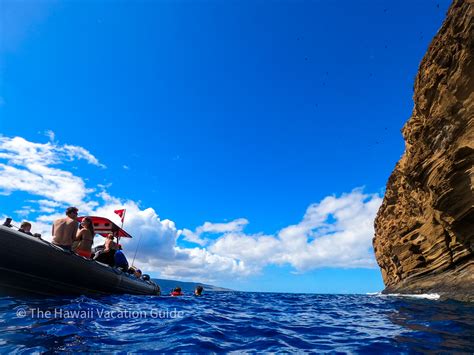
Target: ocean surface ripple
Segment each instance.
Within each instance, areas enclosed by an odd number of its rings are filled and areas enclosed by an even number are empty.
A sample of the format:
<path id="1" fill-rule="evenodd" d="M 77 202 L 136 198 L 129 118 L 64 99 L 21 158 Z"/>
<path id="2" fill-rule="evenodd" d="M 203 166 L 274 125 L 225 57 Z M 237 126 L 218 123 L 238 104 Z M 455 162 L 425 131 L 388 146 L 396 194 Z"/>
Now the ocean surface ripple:
<path id="1" fill-rule="evenodd" d="M 460 352 L 472 353 L 474 349 L 474 305 L 447 301 L 439 301 L 370 295 L 322 295 L 231 292 L 209 292 L 200 297 L 186 296 L 180 297 L 126 296 L 50 298 L 22 298 L 0 297 L 0 351 L 22 353 L 54 351 L 109 352 L 141 352 L 145 351 L 180 352 L 347 352 L 352 353 L 385 352 L 399 353 Z"/>

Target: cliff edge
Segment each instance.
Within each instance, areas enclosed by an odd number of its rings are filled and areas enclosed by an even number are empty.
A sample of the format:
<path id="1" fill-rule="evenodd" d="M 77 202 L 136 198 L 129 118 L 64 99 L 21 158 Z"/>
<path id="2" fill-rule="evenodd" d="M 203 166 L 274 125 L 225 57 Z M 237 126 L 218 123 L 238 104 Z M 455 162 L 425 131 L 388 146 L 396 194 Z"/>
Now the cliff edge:
<path id="1" fill-rule="evenodd" d="M 454 0 L 440 29 L 430 45 L 420 65 L 414 88 L 414 107 L 412 115 L 403 128 L 402 133 L 406 143 L 405 152 L 389 178 L 383 203 L 378 212 L 375 222 L 375 236 L 373 242 L 376 259 L 380 267 L 386 288 L 383 293 L 420 293 L 437 292 L 443 297 L 466 301 L 474 301 L 474 196 L 473 188 L 474 176 L 474 30 L 473 22 L 474 2 L 465 0 Z"/>

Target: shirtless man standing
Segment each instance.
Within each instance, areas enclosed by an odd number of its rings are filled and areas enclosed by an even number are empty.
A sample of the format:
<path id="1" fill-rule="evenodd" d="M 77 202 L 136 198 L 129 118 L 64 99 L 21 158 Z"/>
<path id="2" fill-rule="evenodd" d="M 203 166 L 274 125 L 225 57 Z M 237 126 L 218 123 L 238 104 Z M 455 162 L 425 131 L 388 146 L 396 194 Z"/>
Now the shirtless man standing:
<path id="1" fill-rule="evenodd" d="M 69 207 L 66 211 L 66 218 L 57 219 L 54 223 L 52 229 L 53 240 L 52 243 L 63 248 L 64 249 L 71 250 L 72 244 L 74 242 L 78 228 L 78 224 L 77 220 L 78 214 L 78 209 L 75 207 Z"/>

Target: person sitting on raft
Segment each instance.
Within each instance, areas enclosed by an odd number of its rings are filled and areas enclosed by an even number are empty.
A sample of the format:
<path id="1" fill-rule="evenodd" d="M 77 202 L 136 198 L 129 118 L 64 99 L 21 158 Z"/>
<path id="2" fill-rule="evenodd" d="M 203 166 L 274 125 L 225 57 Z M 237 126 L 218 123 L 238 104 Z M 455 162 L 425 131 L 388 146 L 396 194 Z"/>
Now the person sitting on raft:
<path id="1" fill-rule="evenodd" d="M 52 229 L 52 233 L 53 237 L 52 244 L 56 245 L 62 248 L 67 250 L 71 250 L 72 245 L 76 237 L 78 226 L 77 218 L 78 214 L 78 209 L 75 207 L 70 207 L 66 209 L 66 217 L 54 221 Z"/>
<path id="2" fill-rule="evenodd" d="M 77 233 L 73 249 L 77 254 L 86 258 L 91 258 L 91 250 L 95 233 L 92 221 L 90 217 L 86 217 L 81 221 L 80 229 Z"/>
<path id="3" fill-rule="evenodd" d="M 118 249 L 114 255 L 115 267 L 122 269 L 123 271 L 127 271 L 129 268 L 129 264 L 122 250 L 122 247 L 119 243 L 117 247 Z"/>
<path id="4" fill-rule="evenodd" d="M 194 295 L 197 296 L 202 296 L 203 288 L 204 287 L 199 285 L 195 288 Z"/>
<path id="5" fill-rule="evenodd" d="M 142 273 L 140 269 L 139 269 L 134 266 L 133 266 L 128 269 L 128 273 L 131 275 L 134 275 L 135 277 L 140 278 L 142 277 Z"/>
<path id="6" fill-rule="evenodd" d="M 25 221 L 21 223 L 20 228 L 18 231 L 29 235 L 32 236 L 34 235 L 31 232 L 31 227 L 32 227 L 31 223 Z"/>
<path id="7" fill-rule="evenodd" d="M 108 243 L 112 243 L 108 241 L 109 239 L 113 242 L 114 237 L 113 234 L 109 233 L 105 238 L 105 240 L 104 244 L 98 245 L 97 246 L 93 248 L 92 255 L 93 253 L 93 258 L 100 253 L 105 250 L 107 242 Z"/>
<path id="8" fill-rule="evenodd" d="M 94 260 L 108 265 L 112 267 L 116 266 L 115 265 L 115 258 L 114 258 L 116 250 L 115 251 L 116 243 L 113 242 L 113 235 L 109 234 L 105 242 L 105 246 L 104 249 L 96 253 L 95 257 L 94 255 Z"/>
<path id="9" fill-rule="evenodd" d="M 183 295 L 182 291 L 180 287 L 176 287 L 171 293 L 171 296 L 175 297 L 176 296 L 181 296 Z"/>

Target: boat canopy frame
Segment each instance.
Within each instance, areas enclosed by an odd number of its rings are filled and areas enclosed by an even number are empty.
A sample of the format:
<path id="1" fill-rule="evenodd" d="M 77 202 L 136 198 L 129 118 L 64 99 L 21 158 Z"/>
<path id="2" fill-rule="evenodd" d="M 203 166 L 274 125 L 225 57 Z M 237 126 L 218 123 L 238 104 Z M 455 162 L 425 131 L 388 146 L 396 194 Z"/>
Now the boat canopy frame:
<path id="1" fill-rule="evenodd" d="M 81 216 L 77 218 L 78 222 L 82 222 L 83 219 L 87 217 L 91 219 L 94 227 L 95 233 L 100 235 L 103 237 L 107 237 L 110 233 L 119 240 L 121 238 L 134 238 L 130 234 L 116 224 L 110 220 L 104 217 L 92 216 Z"/>

